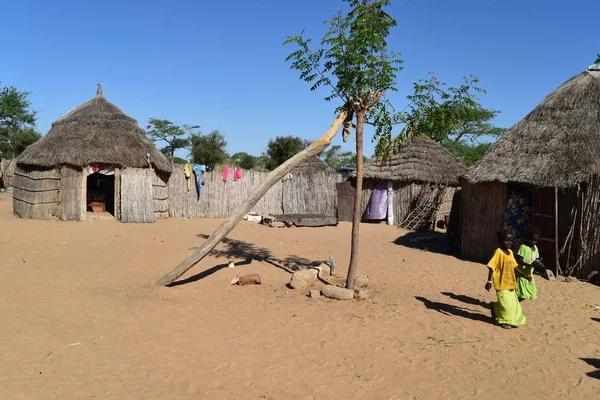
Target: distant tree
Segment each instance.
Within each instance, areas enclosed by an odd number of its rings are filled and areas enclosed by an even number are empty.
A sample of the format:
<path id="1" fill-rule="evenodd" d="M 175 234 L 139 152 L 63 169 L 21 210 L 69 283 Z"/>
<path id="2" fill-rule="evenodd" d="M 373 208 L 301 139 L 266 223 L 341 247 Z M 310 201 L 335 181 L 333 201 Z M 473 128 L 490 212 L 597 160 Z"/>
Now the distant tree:
<path id="1" fill-rule="evenodd" d="M 404 130 L 425 134 L 448 149 L 453 154 L 464 161 L 468 165 L 475 163 L 488 149 L 493 141 L 497 140 L 506 130 L 490 122 L 498 115 L 499 111 L 484 108 L 479 102 L 477 94 L 482 94 L 487 92 L 478 86 L 480 80 L 475 76 L 465 77 L 462 85 L 458 87 L 450 87 L 446 88 L 446 84 L 439 81 L 433 74 L 428 80 L 422 80 L 414 84 L 414 93 L 406 97 L 410 100 L 409 110 L 402 114 L 402 119 L 405 123 Z"/>
<path id="2" fill-rule="evenodd" d="M 356 154 L 350 151 L 343 151 L 341 145 L 334 145 L 320 155 L 323 160 L 333 169 L 337 171 L 341 168 L 356 168 L 357 164 L 356 158 Z M 363 156 L 363 162 L 365 162 L 369 159 L 365 156 Z"/>
<path id="3" fill-rule="evenodd" d="M 16 157 L 22 153 L 26 147 L 39 139 L 42 136 L 34 130 L 37 112 L 31 109 L 31 103 L 28 99 L 29 92 L 18 91 L 15 87 L 9 86 L 0 89 L 0 157 L 11 159 Z"/>
<path id="4" fill-rule="evenodd" d="M 299 137 L 287 136 L 279 136 L 274 139 L 269 139 L 269 140 L 265 154 L 267 158 L 265 163 L 265 167 L 270 170 L 273 170 L 298 153 L 310 145 L 310 141 Z"/>
<path id="5" fill-rule="evenodd" d="M 170 161 L 174 161 L 174 152 L 178 149 L 188 148 L 190 145 L 190 140 L 189 136 L 195 133 L 200 126 L 181 125 L 181 126 L 176 124 L 168 120 L 164 119 L 150 118 L 147 127 L 147 134 L 150 140 L 154 142 L 164 142 L 168 145 L 160 149 Z"/>
<path id="6" fill-rule="evenodd" d="M 233 154 L 230 158 L 230 162 L 234 165 L 242 168 L 248 170 L 255 168 L 257 165 L 257 158 L 245 152 L 240 152 Z"/>
<path id="7" fill-rule="evenodd" d="M 187 164 L 188 162 L 188 161 L 182 158 L 178 157 L 175 156 L 172 161 L 175 164 Z"/>
<path id="8" fill-rule="evenodd" d="M 467 167 L 469 167 L 473 165 L 482 158 L 484 154 L 488 151 L 492 144 L 491 142 L 486 142 L 477 144 L 473 143 L 469 143 L 464 140 L 456 142 L 450 142 L 444 145 L 450 152 L 458 158 L 462 160 Z"/>
<path id="9" fill-rule="evenodd" d="M 195 163 L 207 165 L 222 165 L 230 158 L 226 151 L 227 142 L 223 134 L 218 130 L 214 130 L 207 134 L 195 133 L 191 135 L 191 157 L 193 162 Z"/>

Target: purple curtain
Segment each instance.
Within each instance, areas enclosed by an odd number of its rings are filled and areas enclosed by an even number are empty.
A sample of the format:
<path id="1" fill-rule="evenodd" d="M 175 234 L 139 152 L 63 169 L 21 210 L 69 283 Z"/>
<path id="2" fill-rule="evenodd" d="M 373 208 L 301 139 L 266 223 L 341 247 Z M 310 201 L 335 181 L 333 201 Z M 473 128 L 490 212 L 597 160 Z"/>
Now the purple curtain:
<path id="1" fill-rule="evenodd" d="M 388 199 L 387 186 L 387 182 L 379 183 L 374 186 L 367 208 L 365 212 L 364 219 L 369 220 L 379 220 L 386 219 L 387 215 L 387 205 Z"/>

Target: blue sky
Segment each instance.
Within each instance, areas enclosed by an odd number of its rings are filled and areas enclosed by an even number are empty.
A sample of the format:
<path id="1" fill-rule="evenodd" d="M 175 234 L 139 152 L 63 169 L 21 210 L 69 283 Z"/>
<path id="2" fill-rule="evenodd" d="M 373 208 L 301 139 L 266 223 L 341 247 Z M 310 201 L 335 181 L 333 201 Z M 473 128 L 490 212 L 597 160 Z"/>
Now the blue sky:
<path id="1" fill-rule="evenodd" d="M 293 135 L 311 139 L 319 137 L 332 122 L 335 104 L 324 102 L 325 91 L 313 92 L 283 60 L 293 48 L 281 46 L 286 37 L 305 29 L 307 36 L 319 40 L 326 29 L 322 22 L 346 5 L 339 0 L 317 0 L 291 1 L 279 0 L 121 1 L 105 0 L 101 2 L 21 0 L 3 3 L 0 32 L 3 42 L 0 60 L 0 82 L 31 92 L 30 98 L 39 113 L 37 129 L 45 134 L 54 120 L 95 95 L 96 83 L 102 83 L 105 96 L 145 127 L 149 117 L 167 118 L 180 124 L 199 124 L 204 132 L 219 128 L 227 137 L 229 153 L 245 151 L 258 156 L 265 149 L 268 139 L 280 135 Z M 550 92 L 591 64 L 600 50 L 598 35 L 599 2 L 592 0 L 496 0 L 395 0 L 389 10 L 398 23 L 389 40 L 390 49 L 401 52 L 405 64 L 398 76 L 399 92 L 390 96 L 397 108 L 402 108 L 414 82 L 432 71 L 449 84 L 460 84 L 462 75 L 476 74 L 489 93 L 481 97 L 482 105 L 501 111 L 496 123 L 509 127 L 527 114 Z M 373 144 L 366 139 L 365 154 L 372 154 Z M 343 146 L 352 151 L 352 143 Z M 342 144 L 340 136 L 333 143 Z"/>

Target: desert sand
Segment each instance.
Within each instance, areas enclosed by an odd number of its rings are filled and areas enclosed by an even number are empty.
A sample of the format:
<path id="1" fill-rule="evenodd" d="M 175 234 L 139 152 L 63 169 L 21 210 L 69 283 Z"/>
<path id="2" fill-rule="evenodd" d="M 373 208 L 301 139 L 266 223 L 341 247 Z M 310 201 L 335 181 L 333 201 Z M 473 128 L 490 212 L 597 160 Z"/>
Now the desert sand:
<path id="1" fill-rule="evenodd" d="M 485 291 L 486 267 L 445 255 L 395 244 L 407 231 L 383 225 L 362 224 L 359 272 L 370 276 L 373 297 L 369 300 L 344 302 L 308 297 L 306 292 L 286 288 L 292 268 L 313 261 L 326 260 L 332 250 L 338 265 L 338 275 L 345 275 L 349 254 L 350 223 L 324 228 L 272 228 L 244 221 L 216 251 L 193 268 L 172 288 L 153 288 L 152 283 L 190 253 L 222 221 L 169 219 L 152 224 L 124 224 L 108 220 L 77 222 L 20 220 L 12 215 L 11 197 L 0 194 L 0 360 L 0 399 L 497 399 L 594 399 L 600 391 L 600 313 L 589 305 L 600 305 L 600 288 L 581 282 L 550 282 L 538 277 L 539 299 L 523 303 L 528 320 L 527 326 L 507 331 L 490 324 L 488 304 L 496 295 Z M 261 286 L 230 286 L 234 275 L 260 273 Z M 238 262 L 235 268 L 226 267 L 229 260 Z"/>

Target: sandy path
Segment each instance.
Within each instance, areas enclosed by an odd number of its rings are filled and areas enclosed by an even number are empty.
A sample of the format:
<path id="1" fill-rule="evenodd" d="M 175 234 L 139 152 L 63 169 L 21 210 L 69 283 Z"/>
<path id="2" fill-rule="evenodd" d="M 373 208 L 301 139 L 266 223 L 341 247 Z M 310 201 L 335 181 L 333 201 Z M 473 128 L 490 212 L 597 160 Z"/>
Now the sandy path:
<path id="1" fill-rule="evenodd" d="M 376 295 L 371 301 L 339 302 L 305 297 L 305 293 L 285 288 L 290 276 L 284 269 L 298 261 L 326 259 L 329 250 L 334 250 L 340 275 L 345 273 L 350 226 L 344 223 L 338 227 L 275 229 L 244 222 L 230 236 L 230 240 L 188 273 L 191 282 L 172 288 L 153 289 L 150 285 L 203 240 L 197 236 L 210 234 L 220 221 L 173 219 L 146 225 L 119 224 L 113 221 L 87 221 L 83 223 L 20 220 L 12 216 L 10 197 L 0 194 L 0 313 L 0 399 L 467 399 L 471 398 L 592 399 L 600 393 L 600 313 L 583 307 L 587 304 L 600 304 L 600 288 L 582 283 L 548 282 L 538 277 L 539 300 L 524 304 L 529 325 L 508 332 L 489 324 L 485 304 L 496 296 L 483 290 L 486 274 L 483 266 L 439 254 L 417 250 L 393 244 L 404 231 L 381 225 L 362 225 L 360 272 L 369 273 Z M 247 287 L 229 286 L 230 279 L 241 273 L 260 273 L 264 285 Z M 232 269 L 222 267 L 230 257 L 241 262 L 248 253 L 263 259 Z"/>

